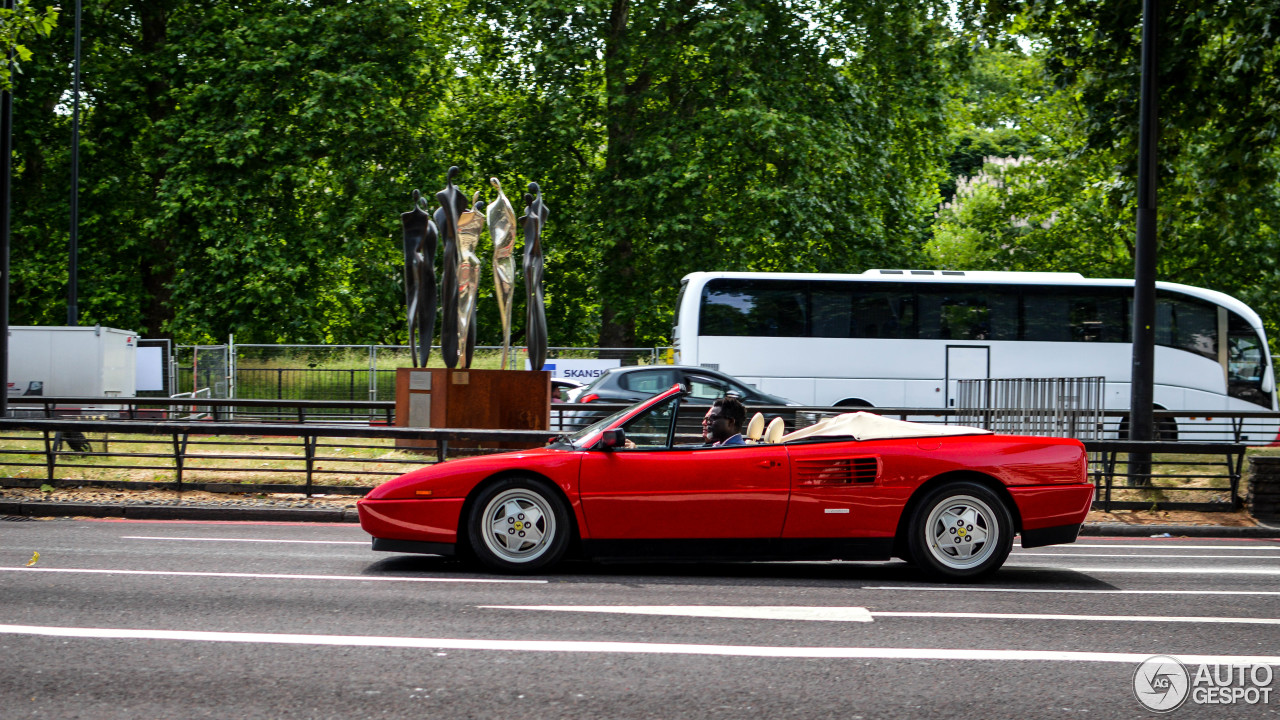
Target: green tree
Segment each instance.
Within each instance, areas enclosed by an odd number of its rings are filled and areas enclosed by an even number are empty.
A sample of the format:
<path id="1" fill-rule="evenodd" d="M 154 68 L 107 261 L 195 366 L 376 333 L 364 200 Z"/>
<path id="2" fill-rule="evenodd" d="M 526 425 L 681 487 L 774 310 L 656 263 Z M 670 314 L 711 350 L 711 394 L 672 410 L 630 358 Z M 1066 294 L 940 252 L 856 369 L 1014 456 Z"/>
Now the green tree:
<path id="1" fill-rule="evenodd" d="M 598 298 L 598 317 L 575 319 L 606 347 L 666 341 L 679 278 L 690 270 L 853 270 L 869 265 L 909 263 L 923 241 L 937 181 L 945 79 L 955 56 L 940 18 L 944 6 L 865 2 L 836 3 L 748 1 L 616 0 L 583 3 L 571 8 L 541 4 L 489 2 L 483 16 L 500 30 L 479 46 L 494 53 L 495 76 L 506 94 L 539 109 L 530 119 L 544 130 L 513 133 L 519 154 L 566 172 L 570 194 L 555 196 L 549 245 L 568 248 L 565 260 L 583 268 L 566 281 Z"/>
<path id="2" fill-rule="evenodd" d="M 323 1 L 260 0 L 232 5 L 194 0 L 149 1 L 132 3 L 85 3 L 85 102 L 82 155 L 81 290 L 84 321 L 122 325 L 152 334 L 173 333 L 187 342 L 236 334 L 246 341 L 320 341 L 395 340 L 400 326 L 399 254 L 395 212 L 408 207 L 408 169 L 435 155 L 430 123 L 452 74 L 441 67 L 446 46 L 421 41 L 442 26 L 436 13 L 401 0 Z M 69 34 L 61 30 L 48 42 L 51 61 L 21 80 L 19 191 L 14 254 L 14 322 L 59 323 L 66 278 L 65 249 L 49 240 L 65 235 L 68 120 L 64 103 Z"/>
<path id="3" fill-rule="evenodd" d="M 21 71 L 21 64 L 33 60 L 33 53 L 26 45 L 31 39 L 49 35 L 56 25 L 59 12 L 56 6 L 49 6 L 41 10 L 32 7 L 29 0 L 18 0 L 12 8 L 0 7 L 0 58 L 10 58 L 9 62 L 0 62 L 0 89 L 7 90 L 12 89 L 11 66 Z"/>
<path id="4" fill-rule="evenodd" d="M 1136 191 L 1141 3 L 1136 0 L 1061 1 L 1023 3 L 987 2 L 970 5 L 966 16 L 986 42 L 979 54 L 1013 56 L 1024 70 L 1011 89 L 1022 111 L 980 94 L 978 81 L 969 85 L 963 100 L 991 112 L 987 122 L 968 126 L 980 138 L 991 139 L 1012 132 L 1020 141 L 990 154 L 1011 157 L 1025 154 L 1031 160 L 1001 173 L 1000 183 L 978 183 L 971 198 L 960 198 L 942 211 L 930 249 L 936 259 L 965 259 L 990 268 L 1063 270 L 1131 277 Z M 1275 252 L 1280 216 L 1280 73 L 1280 44 L 1275 43 L 1272 19 L 1280 15 L 1280 1 L 1161 2 L 1159 66 L 1159 278 L 1208 287 L 1234 294 L 1259 309 L 1275 338 L 1280 327 L 1280 285 Z M 1029 52 L 1013 52 L 1019 41 Z"/>

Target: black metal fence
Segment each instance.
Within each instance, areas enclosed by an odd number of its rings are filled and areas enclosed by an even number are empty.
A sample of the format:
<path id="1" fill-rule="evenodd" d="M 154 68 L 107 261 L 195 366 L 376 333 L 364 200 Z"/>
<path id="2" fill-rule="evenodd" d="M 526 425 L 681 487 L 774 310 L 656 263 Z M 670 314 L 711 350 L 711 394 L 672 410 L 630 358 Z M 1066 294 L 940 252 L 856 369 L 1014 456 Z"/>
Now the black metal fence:
<path id="1" fill-rule="evenodd" d="M 366 494 L 371 480 L 378 482 L 407 472 L 410 467 L 444 461 L 454 456 L 494 452 L 496 443 L 542 446 L 550 437 L 546 431 L 491 430 L 447 430 L 275 423 L 269 424 L 0 418 L 0 487 L 91 487 L 273 493 Z M 263 478 L 285 475 L 301 482 L 263 483 Z M 316 476 L 342 479 L 340 484 L 315 485 Z M 217 475 L 217 482 L 192 481 L 190 475 Z M 167 478 L 162 480 L 137 480 L 138 475 Z M 428 448 L 406 447 L 409 443 L 432 446 Z"/>
<path id="2" fill-rule="evenodd" d="M 249 401 L 199 400 L 211 404 L 208 421 L 103 419 L 90 420 L 53 416 L 0 419 L 0 487 L 82 486 L 226 492 L 364 494 L 370 486 L 420 465 L 439 462 L 453 456 L 493 452 L 496 443 L 544 444 L 552 433 L 543 431 L 415 429 L 353 423 L 342 425 L 317 423 L 323 417 L 308 413 L 312 403 L 295 403 L 290 409 L 300 420 L 244 423 L 228 420 L 229 410 Z M 1090 455 L 1089 474 L 1096 487 L 1095 506 L 1100 509 L 1237 510 L 1242 506 L 1242 468 L 1247 446 L 1241 443 L 1145 442 L 1091 439 L 1085 443 Z M 589 423 L 622 406 L 564 404 L 565 417 L 553 416 L 553 430 L 568 431 Z M 698 442 L 703 407 L 686 406 L 677 419 L 677 442 Z M 784 417 L 788 430 L 809 423 L 813 408 L 772 408 Z M 1152 454 L 1151 473 L 1135 474 L 1128 466 L 1128 452 Z M 123 418 L 146 417 L 142 402 L 120 410 Z M 427 450 L 402 447 L 409 441 L 433 443 Z M 391 423 L 390 407 L 382 408 L 381 422 Z M 292 483 L 266 481 L 273 477 L 288 477 Z M 317 478 L 331 482 L 317 486 Z"/>
<path id="3" fill-rule="evenodd" d="M 1090 454 L 1090 476 L 1095 486 L 1095 508 L 1110 512 L 1116 509 L 1209 510 L 1236 511 L 1244 505 L 1241 489 L 1243 461 L 1249 446 L 1239 443 L 1202 443 L 1163 441 L 1087 440 L 1085 445 Z M 1129 453 L 1151 456 L 1150 464 L 1138 463 L 1130 467 Z"/>

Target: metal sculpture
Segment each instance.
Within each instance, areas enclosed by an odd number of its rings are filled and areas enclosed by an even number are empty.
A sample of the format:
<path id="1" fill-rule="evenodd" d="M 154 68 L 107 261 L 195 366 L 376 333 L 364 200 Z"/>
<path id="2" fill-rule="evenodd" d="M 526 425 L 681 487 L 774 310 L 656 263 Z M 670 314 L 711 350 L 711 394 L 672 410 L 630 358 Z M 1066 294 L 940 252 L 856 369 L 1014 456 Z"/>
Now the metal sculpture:
<path id="1" fill-rule="evenodd" d="M 497 178 L 490 178 L 490 182 L 497 191 L 499 197 L 488 207 L 487 218 L 493 243 L 493 270 L 495 293 L 499 308 L 503 334 L 501 369 L 507 369 L 511 333 L 512 305 L 514 293 L 515 271 L 514 251 L 516 230 L 516 215 Z"/>
<path id="2" fill-rule="evenodd" d="M 480 198 L 480 192 L 476 192 L 473 198 L 473 206 L 458 217 L 457 224 L 458 239 L 456 263 L 457 267 L 457 314 L 459 354 L 464 368 L 469 368 L 474 354 L 476 304 L 479 280 L 482 270 L 477 250 L 481 232 L 485 223 L 485 203 Z"/>
<path id="3" fill-rule="evenodd" d="M 524 197 L 526 205 L 524 216 L 519 219 L 523 229 L 524 241 L 523 271 L 525 279 L 527 302 L 526 342 L 531 370 L 540 371 L 545 363 L 547 352 L 547 332 L 542 284 L 544 262 L 541 241 L 541 232 L 550 213 L 543 202 L 541 191 L 536 182 L 531 182 Z"/>
<path id="4" fill-rule="evenodd" d="M 443 290 L 443 310 L 441 334 L 441 348 L 445 365 L 449 368 L 454 368 L 458 361 L 459 322 L 458 309 L 458 250 L 459 246 L 458 225 L 460 216 L 467 211 L 466 196 L 452 183 L 460 169 L 454 165 L 448 172 L 445 188 L 435 195 L 441 206 L 435 213 L 435 221 L 443 238 L 442 259 L 443 269 L 441 283 Z"/>
<path id="5" fill-rule="evenodd" d="M 403 234 L 404 266 L 407 318 L 413 367 L 425 367 L 429 358 L 434 329 L 437 295 L 434 267 L 434 260 L 438 237 L 437 227 L 426 211 L 427 201 L 416 188 L 412 193 L 413 209 L 401 214 Z"/>

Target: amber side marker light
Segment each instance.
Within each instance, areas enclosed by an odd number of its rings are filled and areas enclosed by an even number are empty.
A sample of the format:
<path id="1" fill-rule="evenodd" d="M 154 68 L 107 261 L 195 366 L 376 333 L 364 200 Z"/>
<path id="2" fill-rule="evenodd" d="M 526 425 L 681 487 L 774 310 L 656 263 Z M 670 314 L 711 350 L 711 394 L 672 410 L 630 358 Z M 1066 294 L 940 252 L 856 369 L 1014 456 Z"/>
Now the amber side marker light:
<path id="1" fill-rule="evenodd" d="M 419 496 L 428 496 L 432 495 L 433 491 L 429 490 L 418 490 L 414 493 Z"/>

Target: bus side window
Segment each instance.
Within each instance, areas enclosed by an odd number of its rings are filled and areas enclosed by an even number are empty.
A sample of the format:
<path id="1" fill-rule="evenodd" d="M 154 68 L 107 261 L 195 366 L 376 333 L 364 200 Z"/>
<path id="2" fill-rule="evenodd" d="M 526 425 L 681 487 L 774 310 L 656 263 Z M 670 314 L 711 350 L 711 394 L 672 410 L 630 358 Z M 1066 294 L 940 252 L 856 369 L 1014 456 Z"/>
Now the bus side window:
<path id="1" fill-rule="evenodd" d="M 1176 348 L 1195 353 L 1210 359 L 1218 361 L 1217 308 L 1206 302 L 1191 298 L 1175 297 L 1165 294 L 1157 294 L 1157 301 L 1155 331 L 1155 342 L 1159 345 Z"/>

